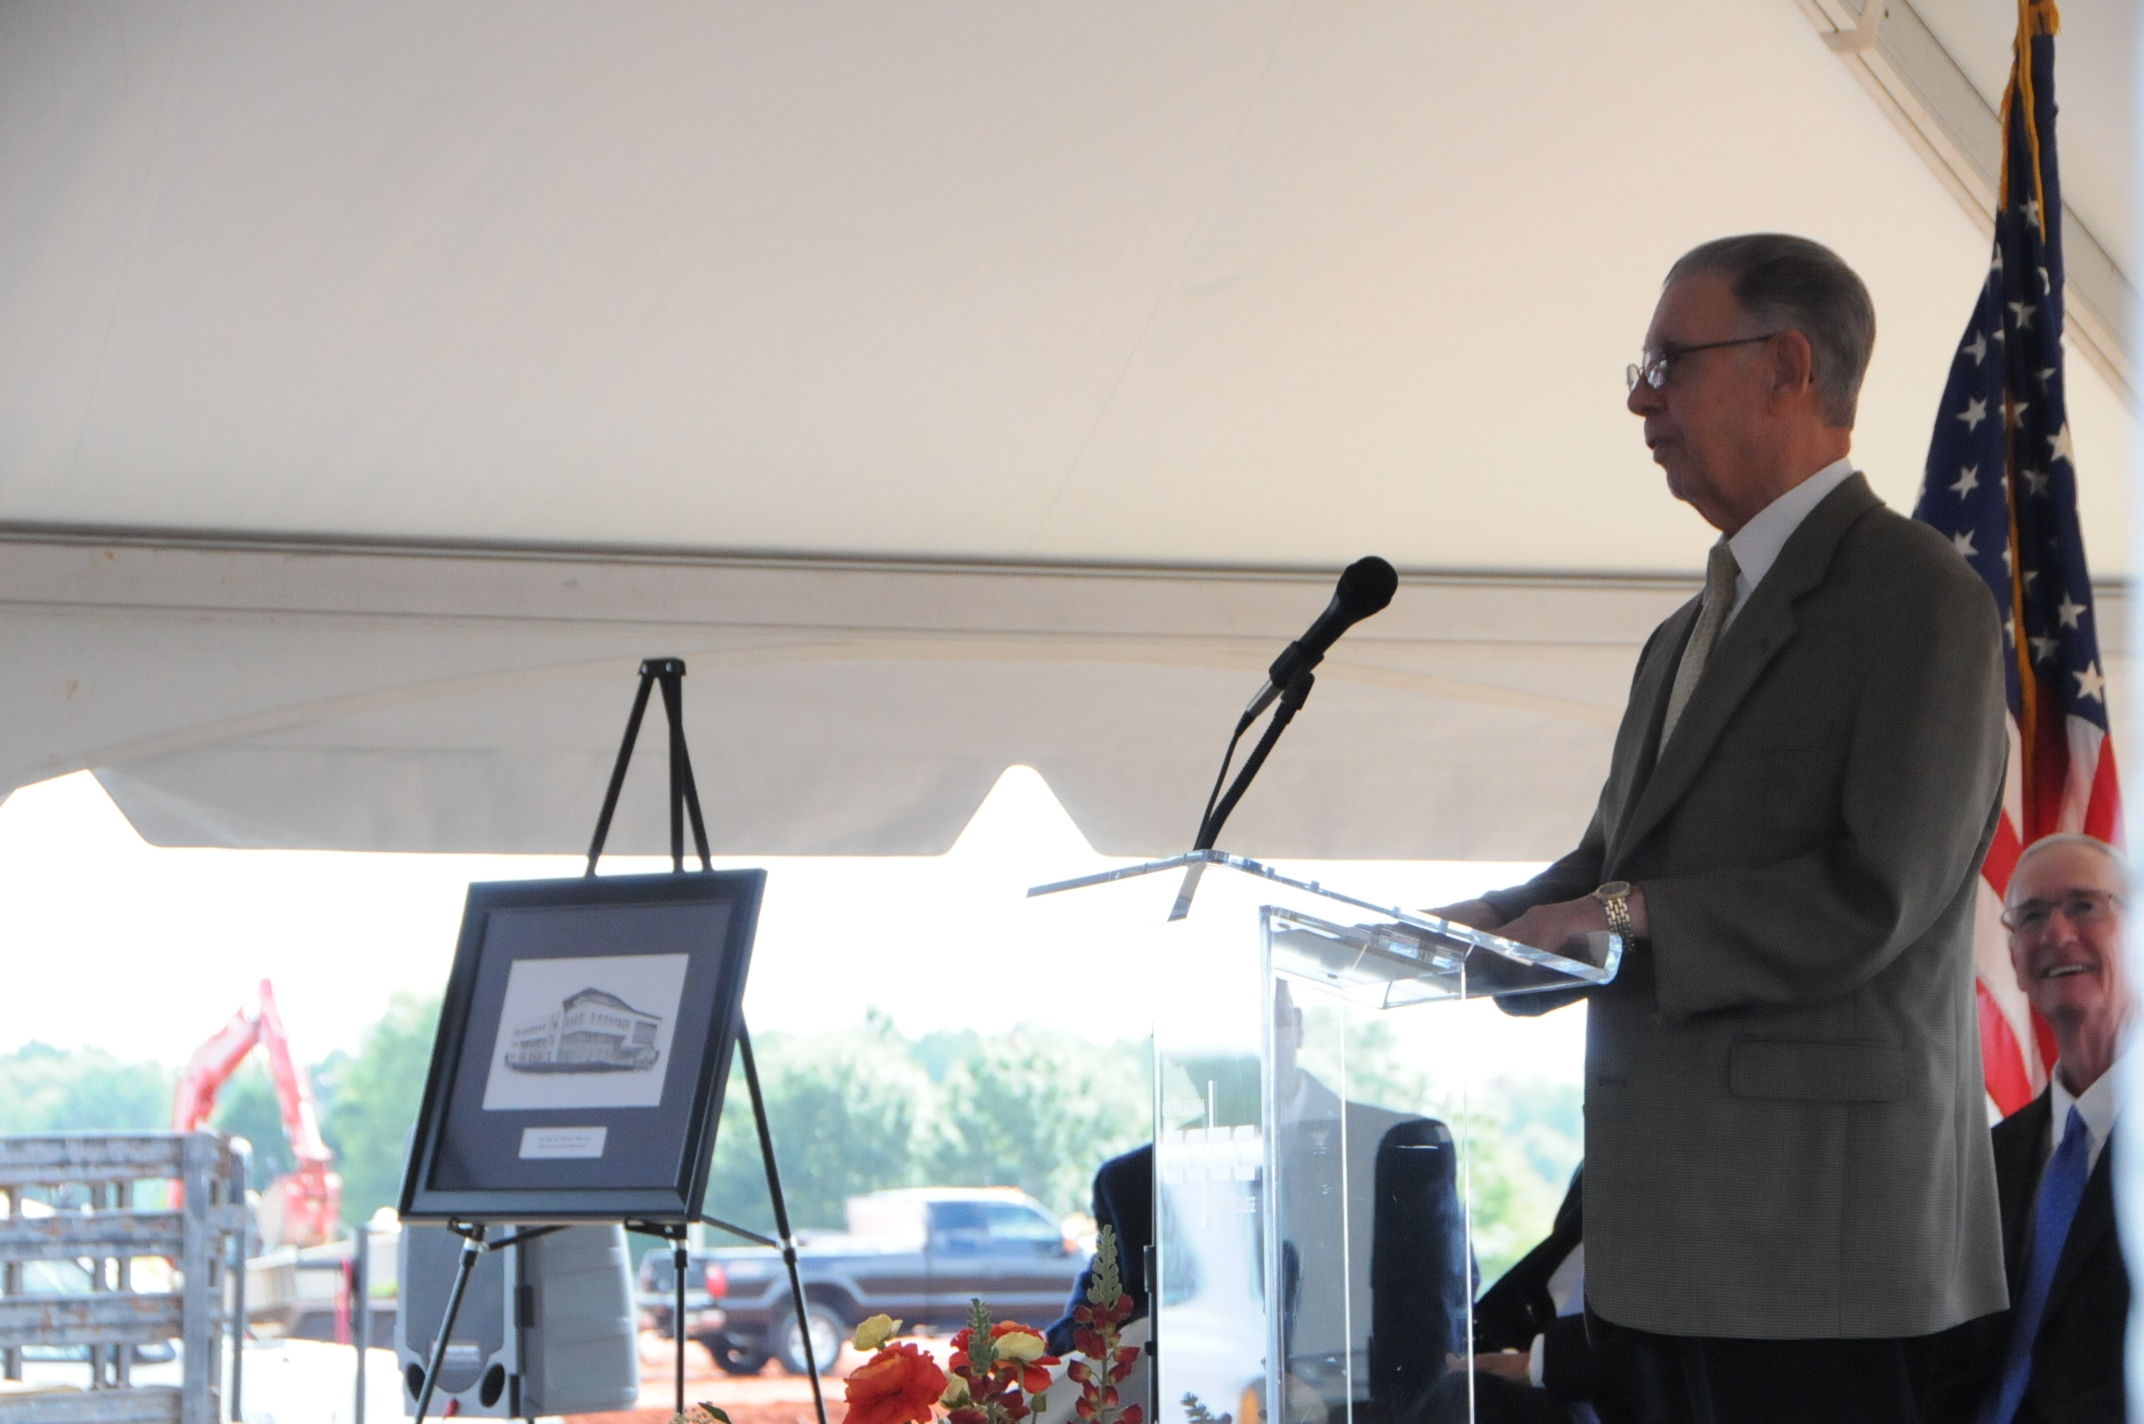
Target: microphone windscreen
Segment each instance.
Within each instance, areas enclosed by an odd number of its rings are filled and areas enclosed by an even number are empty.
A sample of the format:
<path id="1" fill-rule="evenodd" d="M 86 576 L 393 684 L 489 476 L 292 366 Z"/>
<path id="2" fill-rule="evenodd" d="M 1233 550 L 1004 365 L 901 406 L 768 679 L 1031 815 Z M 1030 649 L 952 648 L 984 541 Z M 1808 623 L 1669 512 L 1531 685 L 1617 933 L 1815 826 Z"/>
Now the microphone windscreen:
<path id="1" fill-rule="evenodd" d="M 1375 614 L 1388 606 L 1396 591 L 1398 576 L 1393 566 L 1381 557 L 1367 556 L 1348 566 L 1340 578 L 1337 593 L 1343 605 L 1356 620 Z"/>

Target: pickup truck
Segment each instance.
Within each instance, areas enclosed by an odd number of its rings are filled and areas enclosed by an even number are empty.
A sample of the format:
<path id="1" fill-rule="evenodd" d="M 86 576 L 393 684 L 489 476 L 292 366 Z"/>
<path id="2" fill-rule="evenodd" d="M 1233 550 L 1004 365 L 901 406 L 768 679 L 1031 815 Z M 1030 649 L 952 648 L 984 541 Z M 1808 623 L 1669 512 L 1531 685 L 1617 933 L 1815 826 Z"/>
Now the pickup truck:
<path id="1" fill-rule="evenodd" d="M 846 1233 L 799 1232 L 799 1274 L 805 1290 L 815 1360 L 822 1373 L 833 1368 L 843 1341 L 863 1318 L 883 1312 L 906 1322 L 906 1328 L 951 1331 L 965 1326 L 971 1297 L 983 1297 L 999 1319 L 1018 1319 L 1043 1329 L 1059 1317 L 1087 1257 L 1042 1204 L 1011 1188 L 912 1188 L 877 1192 L 848 1199 Z M 756 1374 L 771 1356 L 799 1375 L 807 1368 L 785 1269 L 776 1250 L 742 1246 L 691 1251 L 687 1276 L 686 1329 L 729 1374 Z M 644 1254 L 639 1271 L 640 1308 L 667 1334 L 677 1288 L 670 1247 L 658 1247 Z"/>

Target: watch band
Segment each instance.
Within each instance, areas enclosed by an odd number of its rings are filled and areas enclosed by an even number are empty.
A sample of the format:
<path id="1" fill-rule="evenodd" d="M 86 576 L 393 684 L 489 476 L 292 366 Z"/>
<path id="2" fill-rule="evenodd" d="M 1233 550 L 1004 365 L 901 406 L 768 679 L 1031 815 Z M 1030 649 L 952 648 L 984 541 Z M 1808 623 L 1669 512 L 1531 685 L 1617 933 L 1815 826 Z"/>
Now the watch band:
<path id="1" fill-rule="evenodd" d="M 1628 882 L 1616 881 L 1602 885 L 1593 892 L 1594 897 L 1602 903 L 1609 931 L 1626 940 L 1633 938 L 1633 926 L 1628 900 L 1632 887 Z"/>

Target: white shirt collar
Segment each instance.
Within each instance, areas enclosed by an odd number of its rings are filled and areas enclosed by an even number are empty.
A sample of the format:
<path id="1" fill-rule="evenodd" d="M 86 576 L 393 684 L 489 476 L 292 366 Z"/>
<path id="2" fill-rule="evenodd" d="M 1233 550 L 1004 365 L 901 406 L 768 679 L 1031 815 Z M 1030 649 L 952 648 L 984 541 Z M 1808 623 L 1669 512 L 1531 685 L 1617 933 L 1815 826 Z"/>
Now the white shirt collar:
<path id="1" fill-rule="evenodd" d="M 2071 1095 L 2058 1072 L 2051 1074 L 2051 1128 L 2046 1150 L 2050 1156 L 2059 1144 L 2066 1126 L 2070 1109 L 2074 1104 L 2085 1123 L 2089 1137 L 2089 1165 L 2094 1167 L 2110 1135 L 2119 1104 L 2116 1095 L 2116 1086 L 2123 1074 L 2122 1058 L 2118 1057 L 2115 1063 L 2080 1095 Z"/>
<path id="2" fill-rule="evenodd" d="M 1774 500 L 1727 540 L 1739 569 L 1735 601 L 1726 618 L 1730 623 L 1777 559 L 1788 539 L 1821 501 L 1855 472 L 1849 458 L 1842 458 L 1822 468 Z"/>

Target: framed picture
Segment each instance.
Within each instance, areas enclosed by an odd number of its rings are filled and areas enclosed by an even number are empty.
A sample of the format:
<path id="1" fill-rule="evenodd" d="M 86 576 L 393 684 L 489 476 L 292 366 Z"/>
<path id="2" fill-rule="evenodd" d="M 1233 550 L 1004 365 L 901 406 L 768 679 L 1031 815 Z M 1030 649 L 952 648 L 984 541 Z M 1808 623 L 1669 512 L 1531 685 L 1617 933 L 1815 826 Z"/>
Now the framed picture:
<path id="1" fill-rule="evenodd" d="M 747 870 L 472 884 L 442 1010 L 424 1098 L 407 1160 L 398 1211 L 405 1219 L 528 1222 L 600 1220 L 680 1224 L 698 1217 L 741 1010 L 765 871 Z"/>

